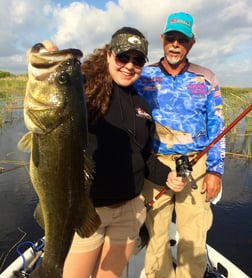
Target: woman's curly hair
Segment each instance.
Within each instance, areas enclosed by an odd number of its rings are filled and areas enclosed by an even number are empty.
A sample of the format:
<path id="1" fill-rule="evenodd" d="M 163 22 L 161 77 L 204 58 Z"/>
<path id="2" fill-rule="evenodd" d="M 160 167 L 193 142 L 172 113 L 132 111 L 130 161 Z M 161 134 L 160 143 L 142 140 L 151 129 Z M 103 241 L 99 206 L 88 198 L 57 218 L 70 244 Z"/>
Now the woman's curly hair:
<path id="1" fill-rule="evenodd" d="M 85 77 L 85 83 L 84 87 L 87 105 L 89 114 L 88 113 L 89 122 L 93 122 L 97 120 L 100 116 L 105 114 L 109 105 L 109 102 L 112 89 L 112 78 L 108 70 L 107 58 L 107 54 L 109 49 L 109 45 L 107 43 L 103 48 L 99 48 L 95 49 L 91 55 L 89 55 L 88 59 L 82 63 L 81 70 Z"/>

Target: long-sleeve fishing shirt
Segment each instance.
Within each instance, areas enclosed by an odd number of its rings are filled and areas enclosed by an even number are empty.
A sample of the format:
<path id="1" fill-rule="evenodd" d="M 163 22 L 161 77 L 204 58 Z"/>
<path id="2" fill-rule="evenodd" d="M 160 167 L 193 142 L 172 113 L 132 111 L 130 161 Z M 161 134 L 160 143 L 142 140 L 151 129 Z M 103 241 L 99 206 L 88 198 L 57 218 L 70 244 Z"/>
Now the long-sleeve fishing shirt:
<path id="1" fill-rule="evenodd" d="M 152 142 L 155 126 L 151 116 L 151 111 L 146 101 L 138 95 L 134 87 L 120 87 L 114 83 L 109 108 L 104 116 L 99 119 L 96 123 L 89 126 L 89 131 L 88 152 L 92 155 L 95 165 L 94 179 L 90 191 L 91 198 L 95 206 L 106 206 L 122 202 L 133 198 L 140 194 L 144 183 L 144 178 L 147 178 L 156 183 L 165 186 L 166 181 L 170 168 L 161 163 L 152 153 Z"/>
<path id="2" fill-rule="evenodd" d="M 206 68 L 188 62 L 180 74 L 174 77 L 169 74 L 162 65 L 162 58 L 159 62 L 149 66 L 144 67 L 140 79 L 138 79 L 135 85 L 140 95 L 145 98 L 150 105 L 152 110 L 152 116 L 156 124 L 156 136 L 153 143 L 153 151 L 160 154 L 180 154 L 185 155 L 191 152 L 199 152 L 203 150 L 223 131 L 224 126 L 224 122 L 222 110 L 222 98 L 219 85 L 213 72 Z M 223 138 L 214 145 L 208 150 L 207 165 L 207 171 L 222 175 L 224 168 L 225 146 L 225 139 Z"/>

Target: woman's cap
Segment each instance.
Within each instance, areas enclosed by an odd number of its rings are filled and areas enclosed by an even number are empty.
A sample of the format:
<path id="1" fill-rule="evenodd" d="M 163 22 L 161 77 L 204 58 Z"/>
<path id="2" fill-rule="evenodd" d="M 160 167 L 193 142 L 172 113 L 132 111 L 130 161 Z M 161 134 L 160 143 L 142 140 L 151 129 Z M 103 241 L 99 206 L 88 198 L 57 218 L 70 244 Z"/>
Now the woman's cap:
<path id="1" fill-rule="evenodd" d="M 195 26 L 193 17 L 190 14 L 182 12 L 176 12 L 178 13 L 174 13 L 168 16 L 164 30 L 163 34 L 167 33 L 168 32 L 176 31 L 182 33 L 188 37 L 191 38 L 195 37 Z"/>
<path id="2" fill-rule="evenodd" d="M 112 38 L 110 45 L 111 49 L 113 50 L 116 55 L 130 50 L 135 50 L 141 52 L 147 59 L 148 51 L 148 41 L 143 37 L 134 34 L 130 34 L 124 33 L 126 34 L 118 34 Z"/>

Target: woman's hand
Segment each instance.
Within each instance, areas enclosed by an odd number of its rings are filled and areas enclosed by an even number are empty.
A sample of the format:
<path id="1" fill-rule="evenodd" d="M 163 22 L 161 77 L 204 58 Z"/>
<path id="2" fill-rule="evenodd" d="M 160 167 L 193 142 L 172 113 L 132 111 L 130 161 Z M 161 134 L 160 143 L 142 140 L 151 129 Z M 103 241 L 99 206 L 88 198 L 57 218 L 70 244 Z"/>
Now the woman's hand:
<path id="1" fill-rule="evenodd" d="M 47 50 L 51 52 L 52 51 L 58 51 L 59 50 L 57 46 L 52 42 L 47 40 L 43 41 L 42 43 Z"/>
<path id="2" fill-rule="evenodd" d="M 48 40 L 43 41 L 42 43 L 47 51 L 50 52 L 59 50 L 57 46 L 52 42 Z M 29 57 L 31 49 L 28 49 L 26 53 L 27 60 L 29 60 Z"/>
<path id="3" fill-rule="evenodd" d="M 176 170 L 172 170 L 168 175 L 166 183 L 167 187 L 171 189 L 172 191 L 177 192 L 181 192 L 183 190 L 187 183 L 187 178 L 185 177 L 181 177 L 177 176 L 177 174 Z"/>

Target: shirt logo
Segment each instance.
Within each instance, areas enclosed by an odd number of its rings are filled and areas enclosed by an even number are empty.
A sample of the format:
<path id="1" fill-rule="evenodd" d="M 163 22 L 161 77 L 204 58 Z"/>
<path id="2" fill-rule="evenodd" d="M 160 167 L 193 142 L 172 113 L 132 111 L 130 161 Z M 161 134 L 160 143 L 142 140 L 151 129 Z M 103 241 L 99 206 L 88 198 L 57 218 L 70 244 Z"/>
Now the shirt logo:
<path id="1" fill-rule="evenodd" d="M 146 112 L 141 108 L 140 107 L 137 107 L 135 108 L 136 112 L 136 116 L 138 117 L 145 118 L 151 120 L 152 120 L 152 119 L 151 115 Z"/>
<path id="2" fill-rule="evenodd" d="M 187 89 L 191 92 L 192 96 L 203 96 L 207 95 L 207 89 L 204 83 L 192 83 L 194 84 L 189 84 L 187 85 Z"/>

